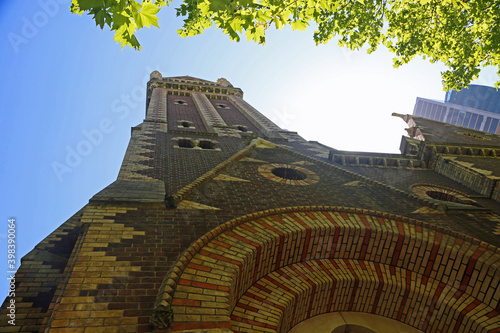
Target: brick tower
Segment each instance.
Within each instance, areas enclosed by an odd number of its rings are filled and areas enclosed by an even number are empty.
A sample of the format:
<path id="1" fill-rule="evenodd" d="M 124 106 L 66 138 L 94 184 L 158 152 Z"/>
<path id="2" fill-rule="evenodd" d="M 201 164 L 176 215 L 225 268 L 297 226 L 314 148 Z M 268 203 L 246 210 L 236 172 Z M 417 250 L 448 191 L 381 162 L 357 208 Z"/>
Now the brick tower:
<path id="1" fill-rule="evenodd" d="M 16 276 L 16 327 L 7 323 L 9 298 L 3 304 L 1 332 L 227 332 L 500 332 L 500 136 L 407 115 L 399 115 L 408 125 L 408 137 L 402 137 L 401 154 L 360 153 L 335 150 L 277 126 L 243 100 L 243 92 L 224 79 L 212 82 L 187 76 L 166 78 L 154 71 L 147 86 L 146 120 L 134 128 L 117 180 L 91 198 L 90 202 L 25 256 Z"/>

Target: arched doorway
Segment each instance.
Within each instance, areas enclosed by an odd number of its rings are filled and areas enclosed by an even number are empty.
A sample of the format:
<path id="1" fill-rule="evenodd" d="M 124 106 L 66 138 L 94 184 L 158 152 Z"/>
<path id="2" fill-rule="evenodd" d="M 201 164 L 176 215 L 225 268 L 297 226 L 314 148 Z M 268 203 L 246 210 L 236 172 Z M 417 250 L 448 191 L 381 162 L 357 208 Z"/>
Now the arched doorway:
<path id="1" fill-rule="evenodd" d="M 395 320 L 372 314 L 357 312 L 333 312 L 315 316 L 305 320 L 293 327 L 288 333 L 403 333 L 421 333 L 421 331 Z"/>
<path id="2" fill-rule="evenodd" d="M 173 312 L 172 331 L 208 328 L 224 328 L 239 332 L 287 332 L 299 323 L 318 315 L 335 312 L 361 312 L 389 318 L 423 331 L 437 331 L 444 332 L 473 327 L 475 332 L 488 332 L 499 323 L 498 300 L 493 297 L 497 291 L 499 281 L 493 275 L 500 261 L 498 249 L 466 236 L 410 219 L 385 213 L 340 207 L 308 207 L 287 208 L 256 213 L 227 222 L 199 239 L 186 251 L 165 281 L 157 302 L 157 315 L 168 310 Z"/>

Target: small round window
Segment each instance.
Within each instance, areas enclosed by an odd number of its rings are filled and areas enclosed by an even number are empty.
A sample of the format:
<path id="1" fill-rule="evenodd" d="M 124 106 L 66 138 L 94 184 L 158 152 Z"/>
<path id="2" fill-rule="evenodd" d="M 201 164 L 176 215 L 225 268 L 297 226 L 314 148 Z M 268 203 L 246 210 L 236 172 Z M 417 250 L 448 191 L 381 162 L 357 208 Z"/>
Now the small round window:
<path id="1" fill-rule="evenodd" d="M 275 168 L 271 171 L 274 175 L 284 179 L 293 180 L 303 180 L 307 178 L 306 174 L 298 170 L 284 167 L 285 168 Z"/>
<path id="2" fill-rule="evenodd" d="M 437 191 L 427 191 L 426 194 L 430 197 L 437 200 L 453 202 L 462 203 L 464 202 L 461 200 L 456 196 L 450 193 L 448 193 Z"/>
<path id="3" fill-rule="evenodd" d="M 260 174 L 270 180 L 278 182 L 283 184 L 294 185 L 311 185 L 319 181 L 318 175 L 312 171 L 305 168 L 299 167 L 295 165 L 281 164 L 265 164 L 260 166 L 258 170 Z"/>
<path id="4" fill-rule="evenodd" d="M 444 188 L 434 186 L 422 185 L 416 185 L 411 188 L 414 193 L 418 196 L 425 199 L 433 201 L 443 201 L 460 204 L 478 206 L 476 202 L 470 199 L 466 196 L 455 191 Z"/>

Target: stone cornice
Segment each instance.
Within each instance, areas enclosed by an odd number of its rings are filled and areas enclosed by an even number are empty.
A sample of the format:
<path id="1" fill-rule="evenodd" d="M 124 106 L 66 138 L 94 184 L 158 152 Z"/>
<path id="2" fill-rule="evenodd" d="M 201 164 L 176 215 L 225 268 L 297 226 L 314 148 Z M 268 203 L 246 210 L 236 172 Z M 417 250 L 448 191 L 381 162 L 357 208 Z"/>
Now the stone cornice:
<path id="1" fill-rule="evenodd" d="M 226 87 L 211 82 L 192 80 L 172 78 L 152 78 L 147 85 L 147 103 L 148 105 L 154 88 L 160 88 L 182 92 L 199 92 L 214 95 L 226 96 L 231 95 L 243 97 L 243 92 L 240 88 Z"/>

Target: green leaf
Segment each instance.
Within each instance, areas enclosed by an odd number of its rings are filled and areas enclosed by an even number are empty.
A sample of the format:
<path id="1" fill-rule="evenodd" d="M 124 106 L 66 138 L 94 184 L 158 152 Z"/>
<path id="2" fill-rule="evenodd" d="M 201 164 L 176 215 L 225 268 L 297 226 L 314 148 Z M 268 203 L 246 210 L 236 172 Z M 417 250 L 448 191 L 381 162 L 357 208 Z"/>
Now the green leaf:
<path id="1" fill-rule="evenodd" d="M 225 9 L 226 5 L 227 4 L 225 0 L 205 0 L 209 2 L 209 5 L 210 11 L 215 12 L 221 11 Z"/>
<path id="2" fill-rule="evenodd" d="M 265 43 L 265 32 L 273 23 L 278 30 L 289 24 L 293 30 L 304 30 L 311 23 L 318 27 L 313 36 L 316 44 L 325 43 L 336 36 L 339 45 L 353 49 L 366 48 L 368 53 L 373 52 L 382 43 L 389 51 L 395 53 L 394 66 L 400 66 L 419 56 L 432 62 L 442 62 L 449 69 L 442 73 L 443 87 L 459 89 L 470 83 L 484 66 L 494 66 L 500 69 L 500 30 L 498 26 L 500 15 L 499 0 L 468 1 L 464 0 L 402 0 L 398 1 L 332 0 L 183 0 L 176 10 L 177 16 L 183 16 L 184 26 L 178 31 L 181 36 L 196 36 L 214 24 L 233 40 L 239 40 L 243 30 L 248 39 L 260 43 Z M 71 0 L 70 12 L 80 15 L 85 12 L 90 15 L 101 29 L 107 24 L 115 33 L 115 41 L 139 50 L 140 45 L 135 36 L 136 30 L 153 25 L 158 27 L 158 13 L 160 8 L 169 4 L 171 0 Z"/>
<path id="3" fill-rule="evenodd" d="M 241 19 L 237 18 L 235 18 L 235 19 L 229 22 L 229 26 L 236 32 L 242 32 L 242 23 Z"/>
<path id="4" fill-rule="evenodd" d="M 306 26 L 307 24 L 299 20 L 297 20 L 291 23 L 292 30 L 299 30 L 304 31 L 306 30 Z"/>
<path id="5" fill-rule="evenodd" d="M 122 15 L 122 13 L 114 13 L 112 18 L 113 20 L 113 24 L 112 28 L 113 30 L 117 30 L 121 28 L 123 26 L 129 24 L 130 20 L 130 17 L 125 15 Z"/>
<path id="6" fill-rule="evenodd" d="M 159 10 L 157 7 L 150 2 L 144 1 L 141 8 L 140 12 L 133 13 L 134 20 L 136 21 L 137 28 L 139 29 L 143 27 L 150 27 L 150 24 L 159 28 L 158 22 L 158 18 L 156 16 Z"/>
<path id="7" fill-rule="evenodd" d="M 142 4 L 137 2 L 133 0 L 131 1 L 130 2 L 130 7 L 136 12 L 140 10 L 142 6 L 140 5 Z"/>
<path id="8" fill-rule="evenodd" d="M 261 12 L 257 12 L 257 15 L 256 20 L 259 22 L 265 23 L 266 22 L 270 20 L 271 20 L 271 16 L 267 13 Z"/>
<path id="9" fill-rule="evenodd" d="M 103 7 L 105 3 L 104 0 L 79 0 L 79 6 L 80 10 L 86 11 L 98 7 Z"/>
<path id="10" fill-rule="evenodd" d="M 282 30 L 283 26 L 283 25 L 282 21 L 278 18 L 277 17 L 274 21 L 275 25 L 276 28 Z"/>
<path id="11" fill-rule="evenodd" d="M 95 22 L 96 20 L 96 25 L 98 25 L 102 30 L 103 28 L 105 23 L 109 25 L 111 22 L 111 16 L 104 10 L 99 10 L 94 16 Z"/>

